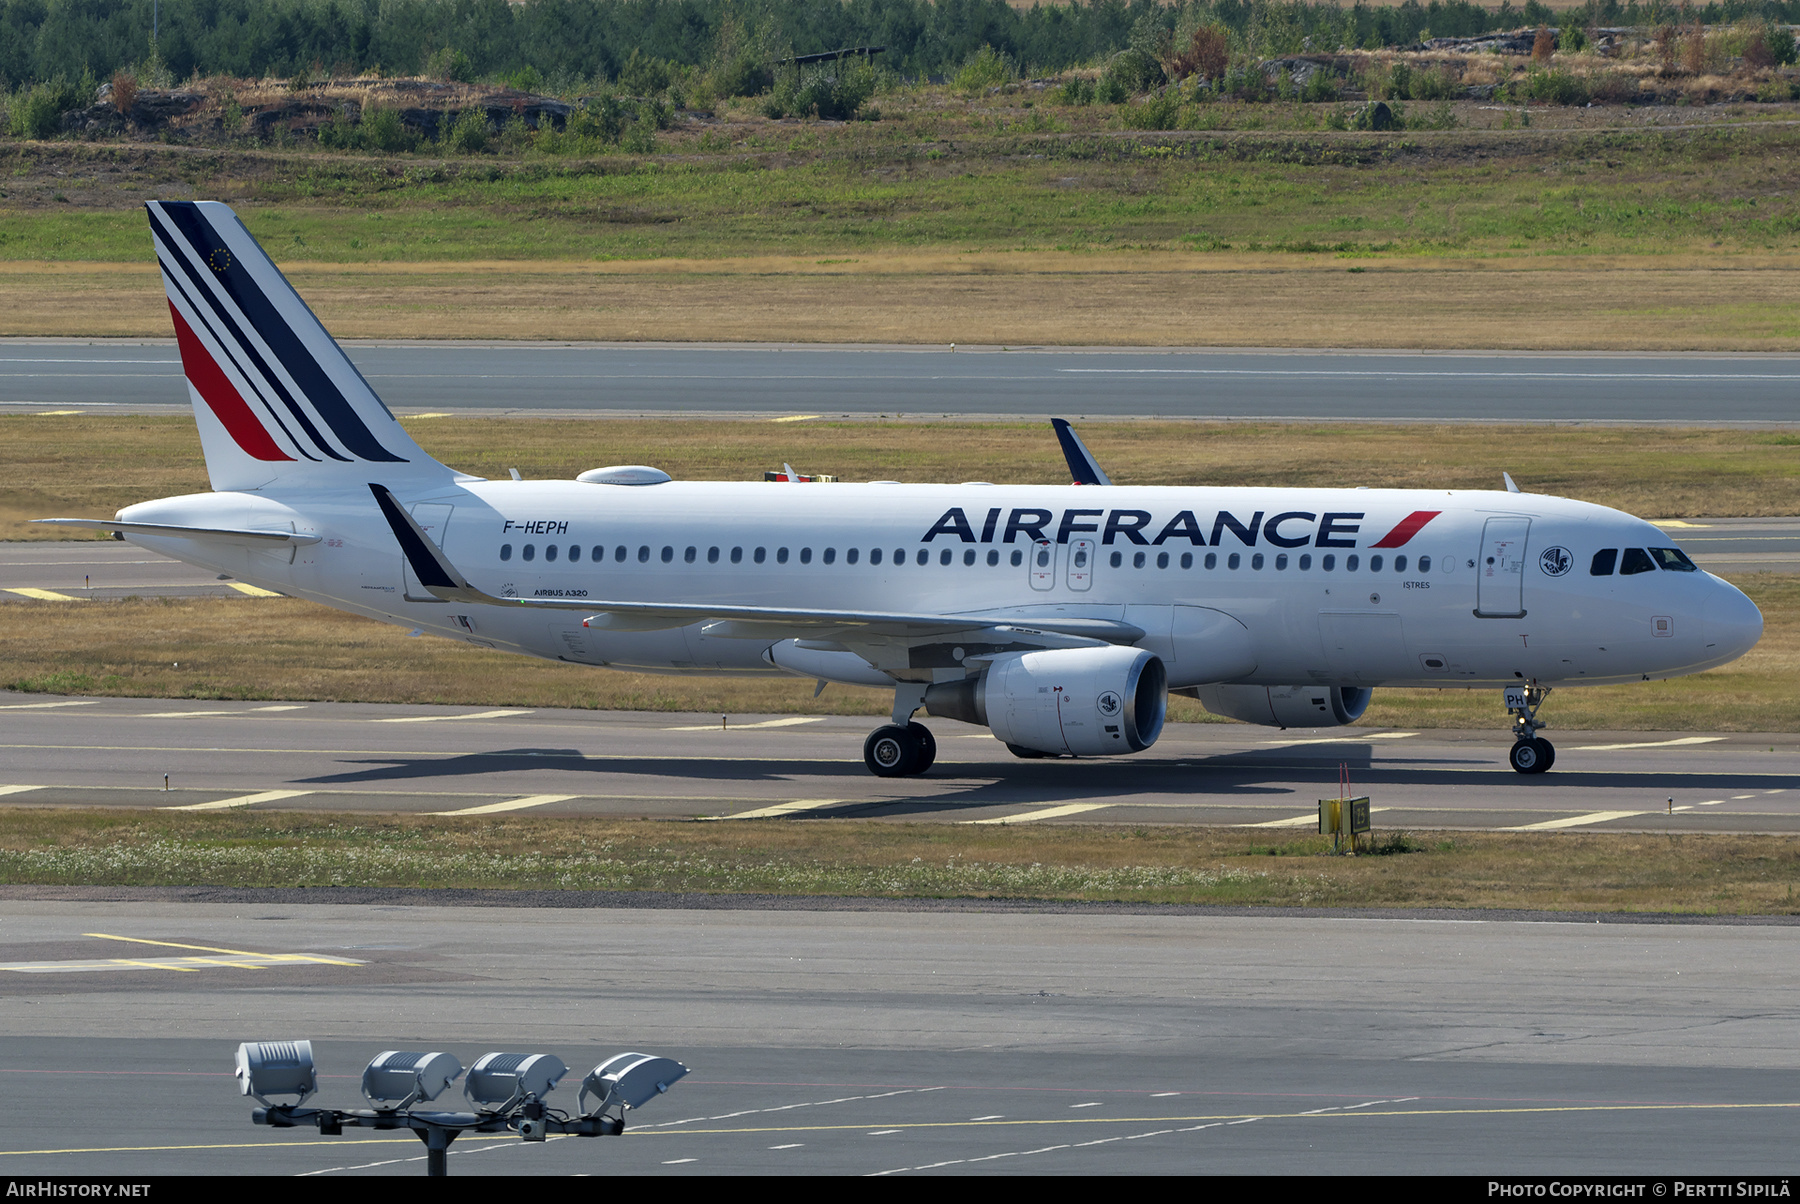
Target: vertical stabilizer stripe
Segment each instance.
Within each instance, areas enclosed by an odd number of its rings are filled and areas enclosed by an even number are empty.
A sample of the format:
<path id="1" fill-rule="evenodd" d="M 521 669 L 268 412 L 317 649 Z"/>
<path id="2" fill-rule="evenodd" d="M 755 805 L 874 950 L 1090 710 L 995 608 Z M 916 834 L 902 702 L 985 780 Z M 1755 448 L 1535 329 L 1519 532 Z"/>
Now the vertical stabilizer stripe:
<path id="1" fill-rule="evenodd" d="M 183 254 L 181 245 L 171 245 L 169 259 L 164 261 L 165 274 L 172 263 L 187 277 L 192 287 L 191 300 L 198 314 L 202 309 L 210 312 L 217 326 L 230 336 L 228 341 L 221 335 L 220 342 L 227 342 L 251 362 L 267 387 L 275 391 L 292 416 L 322 454 L 336 460 L 349 462 L 350 458 L 336 450 L 323 438 L 306 413 L 288 391 L 235 319 L 212 293 L 214 287 L 195 267 L 189 254 Z M 160 231 L 170 243 L 183 236 L 181 231 Z M 187 247 L 194 257 L 203 259 L 205 251 L 196 249 L 190 241 Z M 165 211 L 177 203 L 165 201 L 162 205 Z"/>
<path id="2" fill-rule="evenodd" d="M 363 460 L 377 462 L 406 462 L 381 444 L 356 413 L 353 406 L 294 331 L 289 319 L 280 312 L 237 255 L 230 255 L 228 263 L 214 269 L 215 278 L 264 341 L 314 409 L 331 428 L 345 448 Z M 224 241 L 192 202 L 162 202 L 163 208 L 202 257 L 212 249 L 208 244 Z M 279 275 L 270 262 L 270 272 Z"/>
<path id="3" fill-rule="evenodd" d="M 256 459 L 264 461 L 292 461 L 290 457 L 279 448 L 171 301 L 170 308 L 185 375 L 198 393 L 243 451 Z"/>

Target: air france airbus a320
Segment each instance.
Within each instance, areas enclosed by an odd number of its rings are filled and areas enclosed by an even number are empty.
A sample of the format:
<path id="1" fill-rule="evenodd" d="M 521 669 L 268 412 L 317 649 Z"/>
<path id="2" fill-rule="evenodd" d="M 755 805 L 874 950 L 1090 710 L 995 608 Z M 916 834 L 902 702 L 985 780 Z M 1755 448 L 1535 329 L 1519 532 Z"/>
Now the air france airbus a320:
<path id="1" fill-rule="evenodd" d="M 572 481 L 485 481 L 439 464 L 414 443 L 226 205 L 160 201 L 146 205 L 213 491 L 132 505 L 111 520 L 46 520 L 103 529 L 159 553 L 328 606 L 490 647 L 573 663 L 661 673 L 788 675 L 892 690 L 892 720 L 867 738 L 865 763 L 882 777 L 924 773 L 936 748 L 917 711 L 986 726 L 1021 758 L 1142 752 L 1159 738 L 1171 689 L 1235 720 L 1285 727 L 1327 727 L 1356 721 L 1377 686 L 1503 689 L 1515 736 L 1509 762 L 1521 773 L 1543 772 L 1555 758 L 1536 714 L 1550 688 L 1668 678 L 1731 662 L 1760 639 L 1763 618 L 1743 592 L 1698 568 L 1650 523 L 1598 505 L 1513 491 L 1113 487 L 1065 424 L 1057 424 L 1077 485 L 1040 486 L 679 482 L 647 466 L 593 469 Z"/>

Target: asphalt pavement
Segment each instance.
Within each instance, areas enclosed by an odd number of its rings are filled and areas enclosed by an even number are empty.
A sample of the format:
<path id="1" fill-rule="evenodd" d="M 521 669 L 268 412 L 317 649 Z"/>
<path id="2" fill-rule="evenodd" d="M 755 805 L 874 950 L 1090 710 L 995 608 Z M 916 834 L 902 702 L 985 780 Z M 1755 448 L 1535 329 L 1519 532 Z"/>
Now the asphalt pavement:
<path id="1" fill-rule="evenodd" d="M 907 346 L 618 344 L 350 341 L 345 350 L 389 406 L 408 411 L 688 415 L 1134 418 L 1138 417 L 1791 425 L 1800 422 L 1800 355 L 1529 353 Z M 0 339 L 0 410 L 142 411 L 189 405 L 173 341 Z"/>

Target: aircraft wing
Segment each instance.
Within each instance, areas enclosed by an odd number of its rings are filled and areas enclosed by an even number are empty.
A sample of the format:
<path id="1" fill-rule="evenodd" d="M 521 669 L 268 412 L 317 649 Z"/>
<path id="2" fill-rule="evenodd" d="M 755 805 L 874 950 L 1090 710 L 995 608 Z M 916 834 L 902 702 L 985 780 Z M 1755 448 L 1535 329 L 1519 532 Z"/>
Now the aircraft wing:
<path id="1" fill-rule="evenodd" d="M 284 531 L 192 527 L 173 525 L 76 518 L 50 518 L 30 521 L 42 524 L 154 536 L 168 536 L 231 543 L 260 543 L 271 542 L 302 546 L 320 543 L 320 536 Z"/>
<path id="2" fill-rule="evenodd" d="M 529 609 L 581 611 L 592 617 L 583 625 L 610 630 L 659 630 L 715 620 L 708 633 L 727 638 L 782 638 L 854 633 L 909 638 L 1001 627 L 1017 631 L 1036 631 L 1105 643 L 1132 643 L 1146 635 L 1143 629 L 1121 621 L 1091 618 L 1009 619 L 1002 615 L 957 615 L 752 606 L 712 603 L 652 603 L 595 599 L 509 598 L 492 595 L 470 583 L 384 485 L 370 482 L 370 488 L 423 589 L 446 602 Z"/>

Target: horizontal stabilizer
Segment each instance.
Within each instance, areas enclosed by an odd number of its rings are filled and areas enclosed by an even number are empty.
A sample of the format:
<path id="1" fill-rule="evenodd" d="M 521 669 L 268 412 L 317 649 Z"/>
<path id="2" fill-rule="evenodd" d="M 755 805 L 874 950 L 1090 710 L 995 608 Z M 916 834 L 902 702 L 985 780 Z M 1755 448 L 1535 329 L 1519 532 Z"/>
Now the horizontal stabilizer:
<path id="1" fill-rule="evenodd" d="M 267 531 L 219 528 L 207 528 L 98 519 L 68 518 L 30 520 L 35 523 L 150 536 L 168 536 L 231 543 L 278 543 L 296 546 L 306 546 L 320 542 L 320 536 L 289 531 Z"/>

